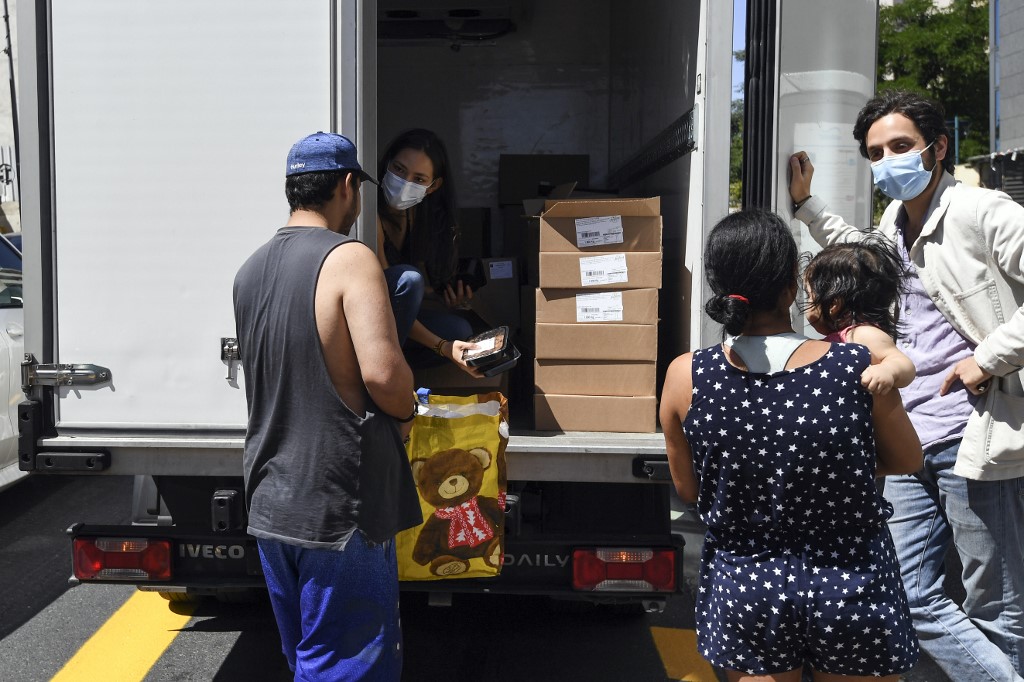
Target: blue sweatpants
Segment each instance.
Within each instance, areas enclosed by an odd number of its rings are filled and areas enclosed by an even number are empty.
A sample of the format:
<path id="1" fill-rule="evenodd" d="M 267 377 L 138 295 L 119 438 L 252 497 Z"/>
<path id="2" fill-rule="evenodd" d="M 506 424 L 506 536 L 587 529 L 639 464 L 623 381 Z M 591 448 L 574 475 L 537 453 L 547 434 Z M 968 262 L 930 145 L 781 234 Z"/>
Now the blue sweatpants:
<path id="1" fill-rule="evenodd" d="M 369 543 L 358 530 L 348 542 L 344 550 L 309 549 L 271 540 L 257 539 L 261 560 L 282 642 L 282 648 L 297 682 L 359 680 L 393 682 L 401 678 L 402 657 L 398 602 L 399 597 L 396 554 L 393 539 L 381 545 Z"/>

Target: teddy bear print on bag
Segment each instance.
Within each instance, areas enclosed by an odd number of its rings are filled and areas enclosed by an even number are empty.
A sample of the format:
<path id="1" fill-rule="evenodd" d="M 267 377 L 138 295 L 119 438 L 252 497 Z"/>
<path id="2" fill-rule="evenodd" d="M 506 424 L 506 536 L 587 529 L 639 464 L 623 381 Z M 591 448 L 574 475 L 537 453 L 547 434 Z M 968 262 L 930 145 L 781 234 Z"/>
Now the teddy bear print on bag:
<path id="1" fill-rule="evenodd" d="M 433 575 L 444 576 L 458 575 L 469 570 L 471 558 L 482 558 L 490 567 L 497 567 L 501 559 L 501 540 L 503 525 L 503 505 L 498 499 L 479 495 L 485 471 L 493 461 L 492 453 L 484 448 L 474 448 L 470 450 L 454 449 L 439 452 L 428 458 L 416 458 L 411 463 L 414 479 L 423 499 L 435 508 L 434 512 L 424 523 L 413 550 L 412 558 L 418 564 L 429 567 Z"/>

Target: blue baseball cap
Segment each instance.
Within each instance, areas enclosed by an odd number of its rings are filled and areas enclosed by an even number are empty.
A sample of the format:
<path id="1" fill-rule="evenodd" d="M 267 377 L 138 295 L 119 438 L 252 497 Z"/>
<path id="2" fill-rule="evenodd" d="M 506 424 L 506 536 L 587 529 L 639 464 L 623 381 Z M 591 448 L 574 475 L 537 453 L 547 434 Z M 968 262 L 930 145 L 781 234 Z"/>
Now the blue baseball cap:
<path id="1" fill-rule="evenodd" d="M 355 145 L 347 138 L 339 134 L 319 131 L 298 141 L 292 146 L 287 158 L 286 176 L 290 176 L 313 172 L 336 171 L 349 171 L 374 184 L 379 184 L 362 169 L 358 161 Z"/>

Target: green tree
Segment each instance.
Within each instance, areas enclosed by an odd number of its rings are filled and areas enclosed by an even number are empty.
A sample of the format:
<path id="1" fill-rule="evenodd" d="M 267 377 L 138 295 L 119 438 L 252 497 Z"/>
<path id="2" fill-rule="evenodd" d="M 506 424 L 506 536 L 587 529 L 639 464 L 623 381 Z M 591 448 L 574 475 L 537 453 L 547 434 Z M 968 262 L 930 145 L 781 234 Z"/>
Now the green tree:
<path id="1" fill-rule="evenodd" d="M 958 116 L 960 123 L 960 159 L 989 152 L 989 13 L 987 0 L 954 0 L 948 8 L 937 9 L 931 0 L 906 0 L 899 4 L 879 8 L 878 91 L 896 88 L 920 92 L 941 103 L 951 123 Z"/>
<path id="2" fill-rule="evenodd" d="M 729 200 L 730 208 L 740 209 L 742 201 L 742 181 L 743 145 L 744 100 L 735 98 L 731 103 L 731 120 L 730 169 Z"/>

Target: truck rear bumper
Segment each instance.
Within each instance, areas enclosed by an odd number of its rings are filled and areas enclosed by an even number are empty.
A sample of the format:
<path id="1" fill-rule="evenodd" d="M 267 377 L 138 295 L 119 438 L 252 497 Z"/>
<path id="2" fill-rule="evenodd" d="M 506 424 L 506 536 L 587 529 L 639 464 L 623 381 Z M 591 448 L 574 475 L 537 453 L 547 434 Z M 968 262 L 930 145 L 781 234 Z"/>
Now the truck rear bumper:
<path id="1" fill-rule="evenodd" d="M 405 591 L 439 592 L 454 593 L 459 592 L 546 595 L 602 603 L 635 602 L 645 600 L 664 600 L 683 591 L 683 541 L 677 536 L 663 536 L 613 541 L 608 538 L 581 538 L 570 540 L 535 540 L 509 539 L 503 558 L 501 574 L 492 578 L 448 579 L 433 581 L 402 581 L 401 588 Z M 73 557 L 76 573 L 72 583 L 134 584 L 145 590 L 163 592 L 214 593 L 265 586 L 255 539 L 245 534 L 216 534 L 189 532 L 172 526 L 105 526 L 77 524 L 68 529 L 74 553 L 76 540 L 87 541 L 101 539 L 122 542 L 139 539 L 170 542 L 170 576 L 164 580 L 151 580 L 139 577 L 113 578 L 109 577 L 77 578 L 80 557 Z M 573 551 L 581 546 L 623 549 L 671 549 L 675 555 L 675 585 L 672 591 L 633 589 L 604 592 L 599 590 L 574 590 L 573 585 Z"/>
<path id="2" fill-rule="evenodd" d="M 95 433 L 77 433 L 42 439 L 33 454 L 22 453 L 23 467 L 39 472 L 69 473 L 86 469 L 62 469 L 62 462 L 74 463 L 76 459 L 60 456 L 74 453 L 85 453 L 96 458 L 87 471 L 115 475 L 194 476 L 199 472 L 204 476 L 241 476 L 244 437 L 240 435 L 106 435 Z M 577 432 L 558 433 L 513 431 L 506 450 L 508 479 L 524 481 L 558 481 L 588 483 L 666 483 L 667 466 L 644 466 L 648 463 L 666 463 L 663 434 L 633 434 Z"/>

